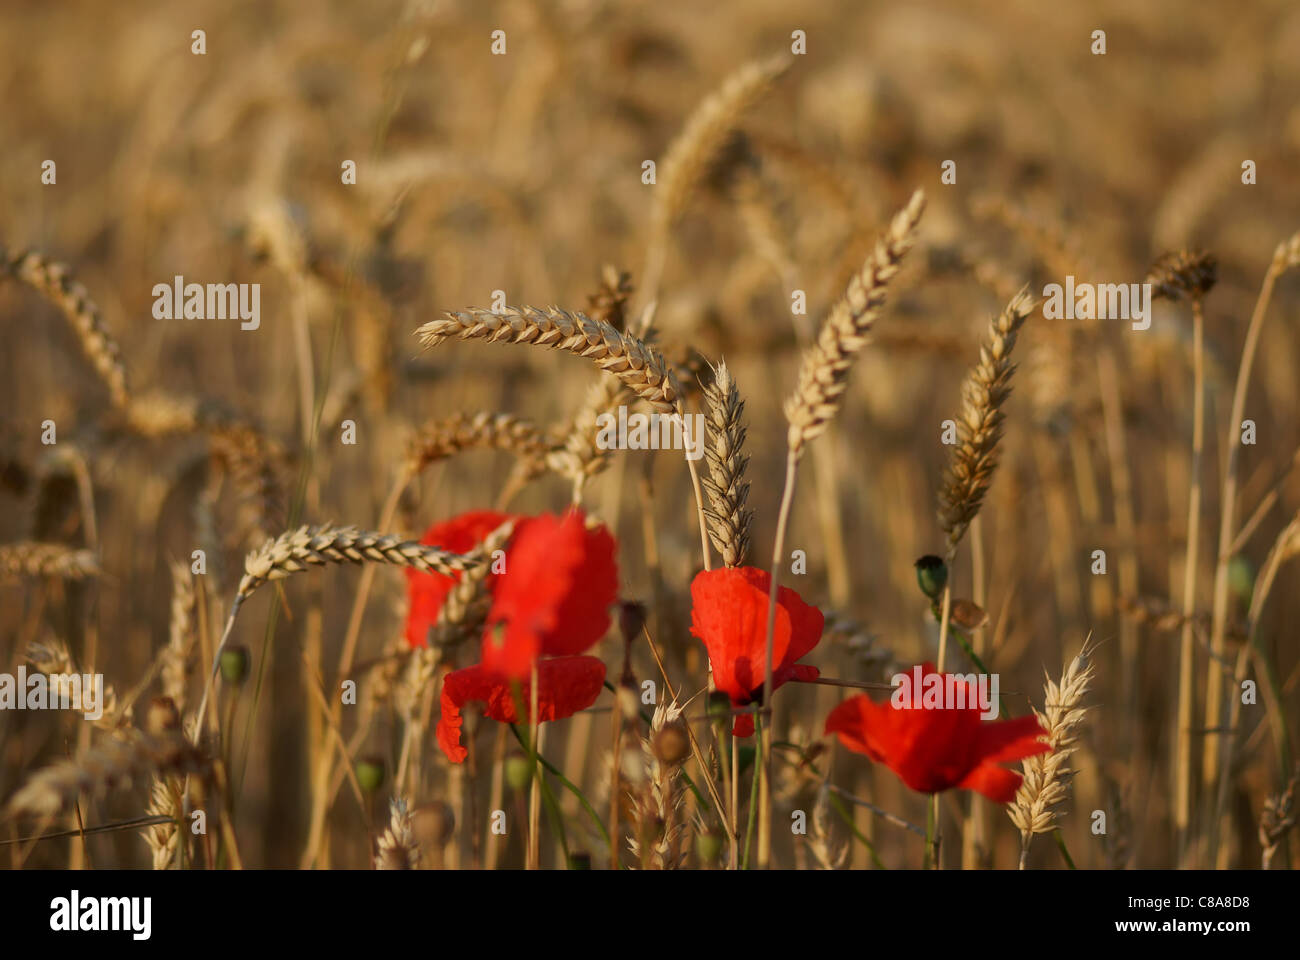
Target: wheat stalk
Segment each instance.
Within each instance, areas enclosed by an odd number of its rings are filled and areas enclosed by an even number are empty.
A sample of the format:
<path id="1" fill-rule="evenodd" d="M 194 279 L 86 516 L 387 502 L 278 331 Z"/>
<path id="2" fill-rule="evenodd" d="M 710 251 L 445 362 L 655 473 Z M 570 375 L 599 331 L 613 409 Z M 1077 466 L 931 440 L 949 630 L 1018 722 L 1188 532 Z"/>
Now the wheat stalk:
<path id="1" fill-rule="evenodd" d="M 710 503 L 706 513 L 710 538 L 729 568 L 744 564 L 750 543 L 750 529 L 753 512 L 747 505 L 749 482 L 743 479 L 749 457 L 742 452 L 747 431 L 741 421 L 744 408 L 737 386 L 725 362 L 720 362 L 715 372 L 714 381 L 704 390 L 709 412 L 711 442 L 704 445 L 709 475 L 701 479 Z"/>
<path id="2" fill-rule="evenodd" d="M 61 544 L 33 542 L 18 542 L 0 545 L 0 580 L 15 579 L 22 577 L 53 577 L 62 579 L 77 580 L 99 575 L 102 571 L 97 556 L 90 550 L 72 548 Z"/>
<path id="3" fill-rule="evenodd" d="M 870 331 L 884 304 L 886 288 L 898 271 L 900 262 L 915 242 L 915 231 L 925 205 L 924 192 L 917 189 L 905 208 L 896 215 L 861 268 L 850 281 L 843 295 L 831 309 L 822 325 L 815 345 L 805 352 L 795 391 L 786 402 L 785 411 L 789 423 L 788 446 L 791 456 L 800 457 L 807 443 L 824 432 L 842 404 L 854 357 L 867 342 Z"/>
<path id="4" fill-rule="evenodd" d="M 103 323 L 99 309 L 84 286 L 72 277 L 66 265 L 51 261 L 35 251 L 28 251 L 12 255 L 0 248 L 0 277 L 12 276 L 40 293 L 60 310 L 70 322 L 79 339 L 83 350 L 108 388 L 113 405 L 118 408 L 128 407 L 129 399 L 126 371 L 120 347 Z"/>
<path id="5" fill-rule="evenodd" d="M 1089 708 L 1080 705 L 1095 675 L 1091 658 L 1096 646 L 1086 639 L 1080 652 L 1064 669 L 1059 683 L 1047 676 L 1043 712 L 1034 707 L 1034 712 L 1044 730 L 1051 751 L 1025 758 L 1022 762 L 1024 774 L 1022 783 L 1007 812 L 1014 825 L 1020 830 L 1022 841 L 1020 869 L 1024 869 L 1032 836 L 1053 830 L 1057 824 L 1057 806 L 1066 799 L 1073 773 L 1066 762 L 1077 749 L 1078 731 Z"/>

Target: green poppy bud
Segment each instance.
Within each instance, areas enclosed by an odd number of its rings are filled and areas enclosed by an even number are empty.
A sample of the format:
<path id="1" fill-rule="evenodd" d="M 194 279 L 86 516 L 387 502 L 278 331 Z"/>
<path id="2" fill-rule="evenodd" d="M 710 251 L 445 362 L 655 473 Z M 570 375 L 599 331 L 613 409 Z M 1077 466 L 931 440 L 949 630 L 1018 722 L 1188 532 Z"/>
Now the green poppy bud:
<path id="1" fill-rule="evenodd" d="M 947 565 L 943 559 L 935 555 L 924 555 L 915 562 L 916 573 L 919 587 L 926 596 L 932 599 L 937 599 L 943 592 L 947 583 L 948 575 Z"/>

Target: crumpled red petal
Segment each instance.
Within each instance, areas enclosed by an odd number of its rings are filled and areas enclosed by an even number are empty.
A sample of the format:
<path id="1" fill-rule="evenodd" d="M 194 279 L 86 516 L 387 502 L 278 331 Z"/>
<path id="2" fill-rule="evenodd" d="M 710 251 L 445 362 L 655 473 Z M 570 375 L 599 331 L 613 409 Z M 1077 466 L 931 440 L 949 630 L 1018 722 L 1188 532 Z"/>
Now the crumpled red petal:
<path id="1" fill-rule="evenodd" d="M 715 686 L 727 693 L 736 707 L 760 699 L 765 678 L 767 609 L 771 580 L 769 572 L 747 567 L 702 571 L 692 581 L 692 634 L 702 640 L 708 650 Z M 773 637 L 773 690 L 789 681 L 814 679 L 820 674 L 816 667 L 795 662 L 815 648 L 824 629 L 824 616 L 818 608 L 805 603 L 796 591 L 779 585 Z M 736 717 L 732 730 L 735 736 L 750 736 L 754 729 L 752 714 Z"/>
<path id="2" fill-rule="evenodd" d="M 514 681 L 488 670 L 480 664 L 450 673 L 444 678 L 440 697 L 441 713 L 436 731 L 439 746 L 452 763 L 464 762 L 468 750 L 461 744 L 462 710 L 469 702 L 482 702 L 484 715 L 500 722 L 513 723 L 521 722 L 516 706 L 514 688 L 517 683 L 524 710 L 522 722 L 530 722 L 531 700 L 531 680 Z M 605 676 L 605 664 L 597 658 L 586 656 L 545 658 L 538 662 L 538 718 L 541 723 L 564 719 L 591 705 L 599 696 Z"/>

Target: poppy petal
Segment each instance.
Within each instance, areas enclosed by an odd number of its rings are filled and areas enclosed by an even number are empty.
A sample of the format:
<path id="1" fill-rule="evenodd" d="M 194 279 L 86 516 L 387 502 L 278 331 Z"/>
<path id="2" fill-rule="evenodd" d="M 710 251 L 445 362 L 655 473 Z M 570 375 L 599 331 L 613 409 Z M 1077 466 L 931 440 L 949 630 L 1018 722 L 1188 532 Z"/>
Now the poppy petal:
<path id="1" fill-rule="evenodd" d="M 450 761 L 458 764 L 467 757 L 467 749 L 461 745 L 462 711 L 468 702 L 482 702 L 484 715 L 500 722 L 520 723 L 516 694 L 522 703 L 524 721 L 530 720 L 531 700 L 531 680 L 516 681 L 488 670 L 480 664 L 450 673 L 444 678 L 440 697 L 441 711 L 436 733 L 439 745 Z M 548 722 L 566 718 L 591 705 L 599 696 L 605 676 L 605 664 L 597 658 L 585 656 L 545 659 L 538 662 L 539 697 L 537 710 L 539 722 Z"/>

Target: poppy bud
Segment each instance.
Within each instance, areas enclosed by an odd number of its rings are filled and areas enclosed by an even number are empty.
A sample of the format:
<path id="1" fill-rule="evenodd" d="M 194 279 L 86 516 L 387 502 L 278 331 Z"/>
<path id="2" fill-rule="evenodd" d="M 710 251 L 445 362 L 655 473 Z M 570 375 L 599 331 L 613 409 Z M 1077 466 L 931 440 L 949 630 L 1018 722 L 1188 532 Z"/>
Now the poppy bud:
<path id="1" fill-rule="evenodd" d="M 370 793 L 377 791 L 384 781 L 385 775 L 385 764 L 381 758 L 371 756 L 363 758 L 357 761 L 355 769 L 358 781 L 363 791 Z"/>
<path id="2" fill-rule="evenodd" d="M 941 558 L 935 555 L 924 555 L 915 562 L 916 574 L 919 587 L 926 596 L 932 599 L 938 598 L 942 593 L 947 583 L 948 575 L 948 568 L 946 562 Z"/>
<path id="3" fill-rule="evenodd" d="M 710 693 L 707 704 L 707 713 L 712 720 L 721 722 L 730 719 L 732 707 L 730 697 L 725 691 L 716 690 Z"/>
<path id="4" fill-rule="evenodd" d="M 574 852 L 569 854 L 568 859 L 568 869 L 573 870 L 590 870 L 592 867 L 591 854 L 584 852 Z"/>
<path id="5" fill-rule="evenodd" d="M 515 790 L 522 790 L 527 787 L 533 777 L 533 762 L 527 757 L 520 755 L 513 755 L 506 760 L 505 767 L 505 778 L 510 787 Z"/>
<path id="6" fill-rule="evenodd" d="M 146 715 L 146 730 L 155 737 L 180 728 L 180 719 L 179 712 L 174 701 L 171 697 L 164 696 L 151 699 Z"/>
<path id="7" fill-rule="evenodd" d="M 220 656 L 219 663 L 221 675 L 224 682 L 236 686 L 241 685 L 248 673 L 249 657 L 248 650 L 242 646 L 231 646 L 223 650 Z"/>
<path id="8" fill-rule="evenodd" d="M 710 831 L 698 833 L 696 839 L 696 853 L 702 863 L 710 864 L 716 861 L 722 853 L 723 839 L 718 834 Z"/>
<path id="9" fill-rule="evenodd" d="M 631 644 L 641 635 L 646 620 L 647 612 L 644 604 L 634 601 L 625 601 L 620 604 L 619 622 L 620 630 L 625 642 Z"/>
<path id="10" fill-rule="evenodd" d="M 651 750 L 660 763 L 670 767 L 679 765 L 690 755 L 691 747 L 685 720 L 680 716 L 652 733 L 651 742 Z"/>
<path id="11" fill-rule="evenodd" d="M 444 847 L 450 840 L 455 831 L 455 817 L 450 807 L 444 802 L 436 801 L 420 805 L 411 814 L 413 834 L 418 843 L 436 848 Z"/>

